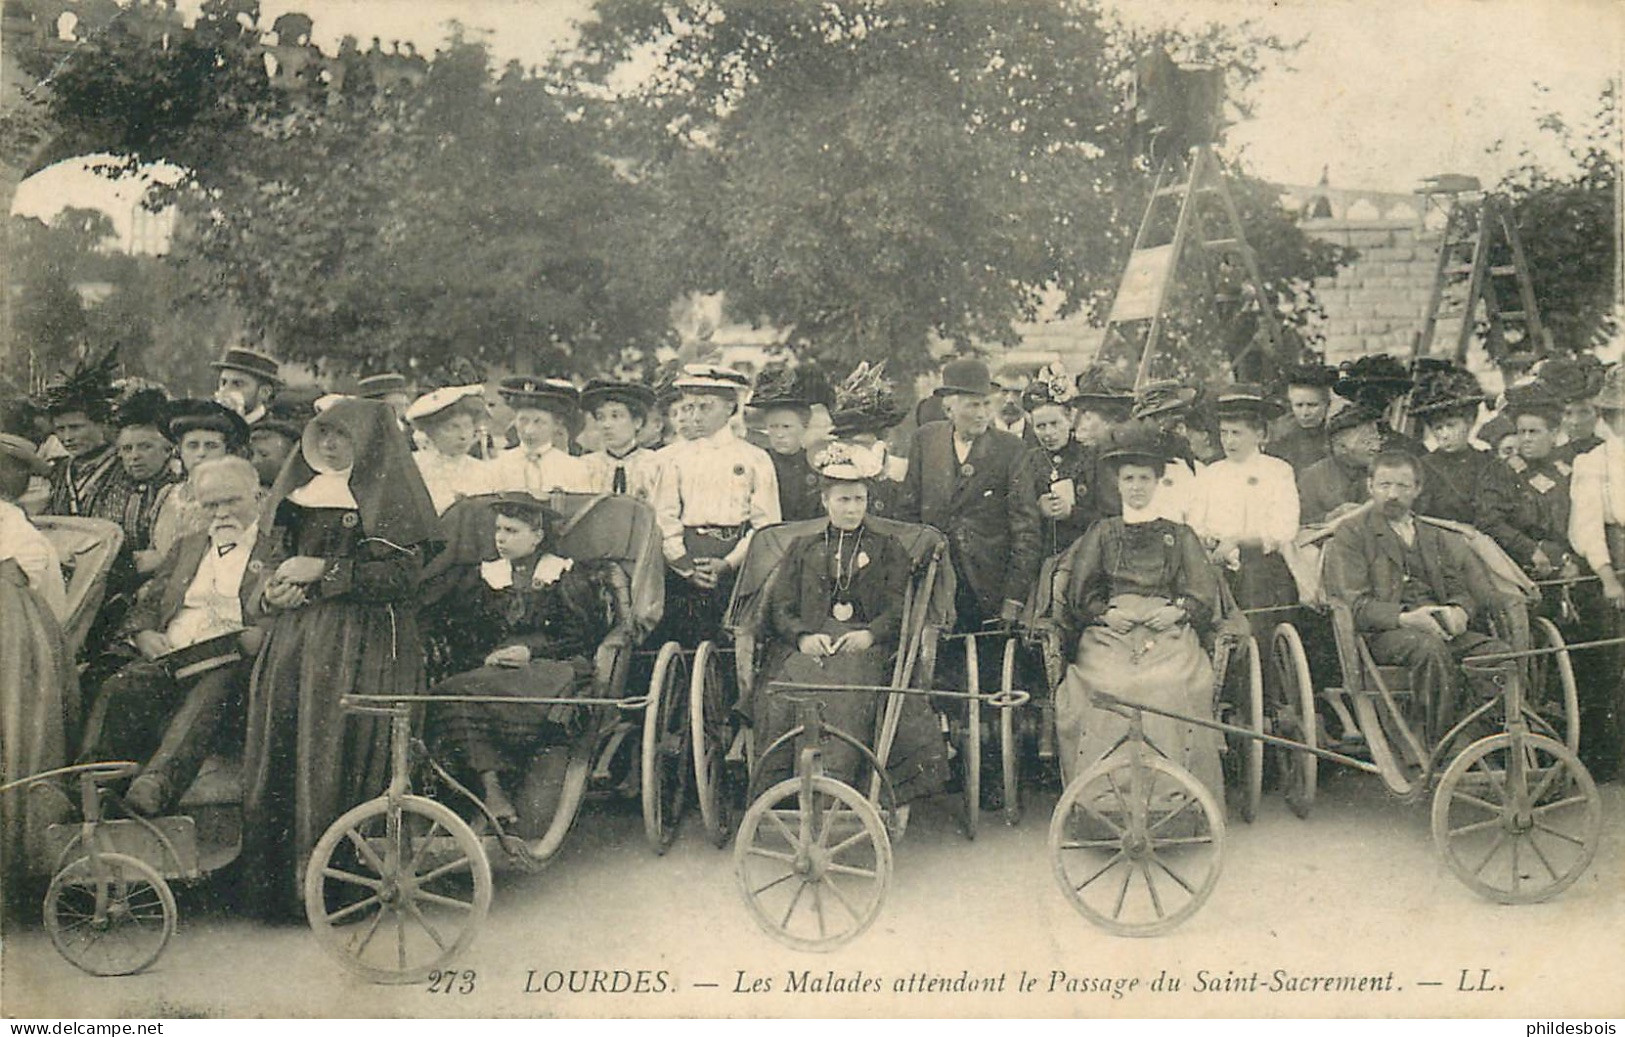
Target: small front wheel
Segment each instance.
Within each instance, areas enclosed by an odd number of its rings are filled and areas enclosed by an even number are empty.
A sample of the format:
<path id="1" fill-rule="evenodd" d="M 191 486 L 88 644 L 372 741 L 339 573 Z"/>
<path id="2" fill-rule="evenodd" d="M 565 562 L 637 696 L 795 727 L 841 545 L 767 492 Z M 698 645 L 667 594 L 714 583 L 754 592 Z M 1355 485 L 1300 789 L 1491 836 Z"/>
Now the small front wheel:
<path id="1" fill-rule="evenodd" d="M 734 863 L 739 889 L 757 925 L 780 942 L 800 950 L 829 951 L 846 944 L 866 930 L 880 914 L 891 880 L 892 850 L 883 821 L 875 807 L 854 788 L 825 775 L 804 775 L 780 781 L 756 800 L 746 812 L 735 840 Z"/>
<path id="2" fill-rule="evenodd" d="M 1049 847 L 1056 880 L 1072 905 L 1092 923 L 1120 936 L 1148 936 L 1167 932 L 1194 914 L 1211 895 L 1221 870 L 1225 827 L 1222 812 L 1212 793 L 1187 770 L 1147 750 L 1132 748 L 1094 764 L 1069 784 L 1053 812 L 1049 834 Z"/>
<path id="3" fill-rule="evenodd" d="M 1562 743 L 1541 735 L 1505 733 L 1474 741 L 1452 763 L 1439 782 L 1431 813 L 1433 840 L 1450 868 L 1466 885 L 1492 901 L 1509 904 L 1535 903 L 1551 898 L 1574 883 L 1593 860 L 1600 839 L 1601 803 L 1594 781 L 1577 756 Z"/>
<path id="4" fill-rule="evenodd" d="M 382 796 L 351 809 L 331 825 L 314 847 L 305 875 L 304 892 L 307 918 L 322 947 L 344 967 L 371 982 L 391 984 L 417 983 L 461 954 L 473 940 L 490 907 L 492 892 L 491 868 L 477 836 L 455 812 L 433 800 L 407 794 L 394 801 Z"/>
<path id="5" fill-rule="evenodd" d="M 101 853 L 79 857 L 58 871 L 49 885 L 44 902 L 44 921 L 56 950 L 74 966 L 92 975 L 104 977 L 130 975 L 146 969 L 160 957 L 176 928 L 178 911 L 172 890 L 162 875 L 144 860 L 118 853 Z"/>

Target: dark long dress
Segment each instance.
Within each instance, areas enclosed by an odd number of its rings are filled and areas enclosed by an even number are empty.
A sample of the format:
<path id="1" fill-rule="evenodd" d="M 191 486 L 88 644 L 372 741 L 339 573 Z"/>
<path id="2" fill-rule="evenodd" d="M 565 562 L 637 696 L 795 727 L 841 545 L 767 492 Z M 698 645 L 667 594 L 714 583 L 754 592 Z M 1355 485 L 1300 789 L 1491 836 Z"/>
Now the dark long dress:
<path id="1" fill-rule="evenodd" d="M 300 555 L 320 557 L 328 561 L 326 576 L 311 588 L 309 605 L 276 614 L 251 680 L 244 768 L 244 858 L 264 907 L 272 914 L 298 912 L 304 867 L 317 839 L 344 810 L 382 792 L 388 777 L 389 725 L 387 719 L 342 711 L 339 699 L 346 694 L 422 693 L 424 682 L 414 599 L 421 563 L 418 547 L 392 544 L 365 534 L 358 511 L 332 508 L 308 509 L 285 499 L 276 510 L 270 556 L 253 561 L 267 578 L 283 558 Z"/>
<path id="2" fill-rule="evenodd" d="M 594 677 L 593 654 L 610 629 L 610 612 L 593 563 L 577 564 L 540 589 L 531 585 L 537 556 L 511 563 L 513 585 L 497 590 L 482 582 L 469 608 L 487 634 L 480 658 L 495 648 L 522 645 L 530 649 L 531 663 L 523 667 L 479 666 L 438 683 L 430 694 L 559 698 L 574 698 L 590 692 Z M 574 733 L 580 711 L 568 706 L 447 703 L 431 709 L 428 727 L 432 745 L 476 771 L 523 772 L 531 753 Z"/>
<path id="3" fill-rule="evenodd" d="M 1100 521 L 1077 545 L 1065 598 L 1067 626 L 1079 634 L 1077 657 L 1056 695 L 1057 729 L 1066 781 L 1109 754 L 1127 729 L 1127 718 L 1089 703 L 1090 689 L 1098 689 L 1122 699 L 1197 717 L 1211 716 L 1212 669 L 1199 635 L 1211 627 L 1218 605 L 1218 577 L 1191 528 L 1162 519 L 1129 524 L 1119 517 Z M 1161 753 L 1190 771 L 1223 801 L 1217 739 L 1210 731 L 1176 720 L 1145 714 L 1145 736 Z M 1152 612 L 1171 602 L 1185 610 L 1188 621 L 1158 634 L 1142 624 Z M 1103 622 L 1104 614 L 1116 605 L 1138 621 L 1127 635 L 1114 634 Z"/>
<path id="4" fill-rule="evenodd" d="M 889 685 L 901 631 L 902 605 L 911 567 L 908 553 L 896 539 L 863 526 L 843 537 L 833 526 L 792 543 L 773 581 L 767 606 L 767 645 L 762 672 L 764 680 L 751 701 L 759 752 L 797 723 L 796 704 L 783 694 L 766 694 L 762 689 L 770 681 L 831 685 Z M 947 780 L 947 752 L 934 716 L 924 696 L 905 696 L 887 769 L 900 802 L 939 791 Z M 820 696 L 825 721 L 873 749 L 877 715 L 885 699 L 881 694 L 832 693 Z M 821 632 L 835 637 L 858 628 L 870 630 L 875 644 L 864 652 L 815 658 L 798 651 L 800 637 Z M 845 743 L 830 741 L 823 746 L 826 773 L 850 783 L 858 778 L 862 754 Z M 761 761 L 760 786 L 790 775 L 797 753 L 792 745 Z M 837 551 L 842 575 L 838 582 L 835 575 Z"/>
<path id="5" fill-rule="evenodd" d="M 68 753 L 65 731 L 64 701 L 77 700 L 75 669 L 64 648 L 61 629 L 50 610 L 28 584 L 27 578 L 14 560 L 0 560 L 0 785 L 66 764 Z M 19 882 L 26 859 L 38 863 L 47 825 L 64 819 L 64 805 L 58 797 L 33 795 L 20 788 L 0 795 L 0 888 L 6 889 L 8 901 Z"/>

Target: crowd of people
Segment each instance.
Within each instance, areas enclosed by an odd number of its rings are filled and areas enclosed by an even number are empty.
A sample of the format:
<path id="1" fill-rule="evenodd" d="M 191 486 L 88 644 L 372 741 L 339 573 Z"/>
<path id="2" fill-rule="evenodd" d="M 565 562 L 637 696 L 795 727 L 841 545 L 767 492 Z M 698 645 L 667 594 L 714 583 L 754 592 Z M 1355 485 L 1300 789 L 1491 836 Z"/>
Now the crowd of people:
<path id="1" fill-rule="evenodd" d="M 600 592 L 615 576 L 558 555 L 553 493 L 628 494 L 652 508 L 665 568 L 664 635 L 690 645 L 718 635 L 732 586 L 757 531 L 784 521 L 824 520 L 789 549 L 770 592 L 764 674 L 796 681 L 884 685 L 902 636 L 899 609 L 911 562 L 886 521 L 926 523 L 946 536 L 959 632 L 1007 629 L 1024 621 L 1046 559 L 1067 556 L 1056 598 L 1078 654 L 1056 699 L 1062 772 L 1092 761 L 1118 740 L 1088 701 L 1092 687 L 1205 714 L 1212 678 L 1200 641 L 1228 599 L 1262 613 L 1300 601 L 1294 549 L 1304 527 L 1328 527 L 1325 591 L 1348 602 L 1377 662 L 1410 667 L 1434 735 L 1460 711 L 1459 660 L 1505 649 L 1474 622 L 1481 610 L 1435 520 L 1474 525 L 1545 590 L 1540 608 L 1577 641 L 1618 636 L 1625 604 L 1625 373 L 1588 357 L 1508 358 L 1506 392 L 1493 399 L 1457 364 L 1376 357 L 1289 369 L 1279 386 L 1228 385 L 1210 392 L 1168 380 L 1133 388 L 1111 368 L 993 372 L 978 358 L 953 358 L 911 416 L 881 366 L 865 363 L 833 384 L 808 365 L 771 364 L 754 379 L 716 363 L 682 365 L 656 384 L 518 375 L 501 380 L 495 407 L 481 384 L 413 389 L 400 374 L 372 375 L 344 394 L 285 385 L 273 356 L 233 347 L 216 359 L 213 394 L 186 399 L 120 373 L 113 355 L 58 377 L 37 400 L 8 400 L 0 443 L 0 710 L 5 781 L 75 760 L 130 759 L 142 765 L 119 796 L 138 815 L 173 812 L 210 753 L 240 754 L 245 865 L 268 915 L 298 914 L 303 866 L 320 833 L 345 809 L 382 790 L 389 762 L 387 724 L 340 708 L 344 694 L 433 692 L 480 697 L 427 711 L 427 737 L 468 775 L 499 822 L 518 819 L 511 785 L 537 753 L 580 725 L 579 710 L 509 707 L 492 699 L 593 694 L 593 651 L 609 627 Z M 446 514 L 467 498 L 486 499 L 495 515 L 494 541 L 454 594 L 458 635 L 450 638 L 422 608 L 425 567 L 437 556 Z M 59 557 L 49 533 L 53 516 L 106 519 L 123 532 L 94 616 L 80 637 L 70 630 L 72 558 Z M 1621 765 L 1619 653 L 1580 653 L 1585 762 L 1603 779 Z M 916 699 L 900 722 L 895 779 L 905 797 L 941 790 L 954 776 L 935 720 Z M 1217 749 L 1202 733 L 1173 724 L 1157 743 L 1217 787 Z M 14 868 L 41 819 L 7 804 L 4 867 Z M 752 699 L 765 738 L 794 720 L 770 700 Z M 836 747 L 831 772 L 859 764 Z M 846 695 L 842 710 L 874 709 Z"/>

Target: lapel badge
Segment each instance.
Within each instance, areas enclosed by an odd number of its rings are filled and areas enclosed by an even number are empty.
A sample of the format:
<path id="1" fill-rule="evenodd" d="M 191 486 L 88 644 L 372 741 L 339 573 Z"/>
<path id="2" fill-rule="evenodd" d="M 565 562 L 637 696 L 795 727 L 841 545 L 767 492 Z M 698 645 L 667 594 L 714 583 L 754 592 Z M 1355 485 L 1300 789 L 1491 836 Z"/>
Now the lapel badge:
<path id="1" fill-rule="evenodd" d="M 961 465 L 959 470 L 961 477 L 969 479 L 974 476 L 976 471 L 973 464 L 966 462 Z"/>
<path id="2" fill-rule="evenodd" d="M 736 476 L 743 476 L 745 473 L 745 467 L 741 464 L 737 464 L 733 466 L 733 474 Z"/>
<path id="3" fill-rule="evenodd" d="M 255 559 L 249 562 L 248 569 L 251 573 L 257 574 L 263 571 L 264 567 L 263 560 Z"/>
<path id="4" fill-rule="evenodd" d="M 1163 536 L 1163 540 L 1164 544 L 1170 547 L 1175 546 L 1175 539 L 1172 533 L 1165 533 Z"/>
<path id="5" fill-rule="evenodd" d="M 1252 486 L 1256 486 L 1258 483 L 1258 476 L 1249 476 L 1247 479 L 1247 485 Z"/>
<path id="6" fill-rule="evenodd" d="M 359 521 L 359 517 L 357 513 L 353 512 L 346 512 L 341 519 L 342 525 L 347 528 L 352 528 L 356 527 Z"/>
<path id="7" fill-rule="evenodd" d="M 807 486 L 812 487 L 817 485 L 820 477 L 816 472 L 809 472 L 805 477 L 805 482 Z"/>

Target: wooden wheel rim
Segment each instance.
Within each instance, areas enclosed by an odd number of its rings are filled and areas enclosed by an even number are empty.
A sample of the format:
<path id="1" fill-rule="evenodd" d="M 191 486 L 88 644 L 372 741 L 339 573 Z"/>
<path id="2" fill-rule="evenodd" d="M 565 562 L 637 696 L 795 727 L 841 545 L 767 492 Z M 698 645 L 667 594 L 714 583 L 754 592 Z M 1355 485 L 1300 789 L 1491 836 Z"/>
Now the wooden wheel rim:
<path id="1" fill-rule="evenodd" d="M 1283 701 L 1280 705 L 1286 725 L 1296 729 L 1279 731 L 1282 737 L 1294 738 L 1311 748 L 1317 747 L 1317 731 L 1315 697 L 1312 678 L 1300 635 L 1290 623 L 1282 623 L 1276 627 L 1273 638 L 1273 656 L 1281 682 Z M 1305 819 L 1311 810 L 1317 790 L 1318 757 L 1308 752 L 1283 751 L 1282 785 L 1290 807 L 1297 816 Z"/>
<path id="2" fill-rule="evenodd" d="M 1084 917 L 1100 928 L 1123 936 L 1152 936 L 1171 930 L 1196 913 L 1212 893 L 1222 869 L 1225 823 L 1217 800 L 1190 772 L 1146 749 L 1139 764 L 1150 777 L 1149 800 L 1159 774 L 1186 791 L 1187 801 L 1157 822 L 1147 822 L 1143 833 L 1134 832 L 1132 823 L 1118 826 L 1119 837 L 1075 838 L 1067 831 L 1075 808 L 1110 828 L 1113 822 L 1084 804 L 1097 802 L 1101 791 L 1109 791 L 1127 807 L 1120 790 L 1131 787 L 1135 761 L 1122 756 L 1094 763 L 1067 786 L 1052 815 L 1048 843 L 1054 874 L 1063 894 Z M 1211 845 L 1211 853 L 1192 880 L 1174 869 L 1167 858 L 1186 846 Z M 1126 921 L 1120 916 L 1131 887 L 1142 885 L 1157 917 L 1147 922 Z M 1101 882 L 1114 883 L 1116 871 L 1124 875 L 1113 913 L 1108 914 L 1084 895 L 1083 888 Z M 1197 830 L 1193 836 L 1158 835 L 1157 827 L 1183 814 L 1195 819 Z M 1177 896 L 1183 887 L 1183 902 L 1171 911 L 1163 908 L 1158 888 Z M 1078 871 L 1086 876 L 1080 884 L 1068 866 L 1070 852 L 1085 855 Z M 1159 876 L 1166 886 L 1157 887 Z"/>
<path id="3" fill-rule="evenodd" d="M 649 695 L 644 711 L 640 748 L 641 803 L 647 842 L 656 854 L 663 854 L 675 837 L 686 801 L 687 781 L 691 772 L 691 750 L 687 743 L 690 724 L 682 697 L 687 688 L 684 657 L 677 642 L 666 642 L 659 651 L 651 678 Z M 675 747 L 668 745 L 668 736 L 679 739 Z"/>
<path id="4" fill-rule="evenodd" d="M 718 659 L 719 654 L 715 642 L 705 641 L 696 649 L 689 691 L 690 742 L 693 754 L 695 792 L 702 823 L 710 840 L 720 848 L 725 847 L 730 835 L 730 805 L 723 790 L 723 762 L 726 751 L 727 724 L 720 705 L 722 675 Z"/>
<path id="5" fill-rule="evenodd" d="M 801 776 L 780 781 L 755 800 L 744 815 L 734 845 L 735 877 L 750 914 L 763 930 L 780 942 L 800 950 L 831 951 L 850 942 L 872 925 L 882 909 L 892 877 L 892 848 L 882 820 L 874 806 L 856 790 L 835 779 L 818 774 L 806 779 L 811 795 L 832 800 L 821 826 L 801 825 L 802 815 L 808 810 Z M 846 918 L 848 924 L 833 933 L 822 927 L 820 936 L 804 936 L 791 929 L 791 922 L 808 903 L 824 927 L 828 918 Z M 865 880 L 867 894 L 856 902 L 838 890 L 833 866 L 842 866 L 866 873 L 844 875 Z M 843 855 L 866 844 L 872 847 L 873 868 L 867 869 L 843 863 Z M 841 811 L 849 812 L 859 829 L 832 842 L 835 819 Z M 783 914 L 767 904 L 766 893 L 783 888 L 790 890 L 791 901 Z M 782 875 L 762 881 L 763 875 L 753 874 L 753 860 L 774 861 Z M 797 857 L 804 851 L 822 856 L 815 865 L 798 872 Z"/>
<path id="6" fill-rule="evenodd" d="M 164 877 L 145 860 L 112 852 L 79 857 L 55 873 L 48 887 L 42 913 L 55 950 L 66 960 L 84 972 L 101 977 L 131 975 L 145 970 L 161 956 L 177 926 L 178 911 L 172 890 Z M 115 952 L 122 946 L 127 949 L 125 955 L 106 962 L 98 962 L 90 953 L 95 948 Z M 95 917 L 94 904 L 103 901 L 100 919 Z M 128 941 L 130 935 L 141 938 L 138 943 Z"/>
<path id="7" fill-rule="evenodd" d="M 417 983 L 464 952 L 473 940 L 489 910 L 492 894 L 491 870 L 478 837 L 456 813 L 434 800 L 407 794 L 392 804 L 388 797 L 380 797 L 352 808 L 331 825 L 315 846 L 306 870 L 304 887 L 306 916 L 323 949 L 350 971 L 377 984 Z M 330 913 L 326 907 L 327 880 L 373 890 L 369 896 Z M 395 965 L 374 964 L 363 958 L 386 926 L 395 932 Z M 473 886 L 465 900 L 422 887 L 466 870 Z M 335 856 L 343 845 L 354 848 L 375 876 L 350 871 Z M 432 952 L 414 935 L 427 957 L 421 960 L 406 950 L 408 924 L 416 926 L 435 948 Z M 427 918 L 424 905 L 448 910 L 455 929 L 450 938 Z M 430 827 L 414 844 L 401 834 L 408 815 L 427 821 Z M 371 846 L 379 837 L 368 837 L 367 824 L 384 821 L 383 855 Z M 450 861 L 429 853 L 441 845 L 433 836 L 438 829 L 450 840 Z M 353 925 L 338 924 L 359 914 Z"/>
<path id="8" fill-rule="evenodd" d="M 1594 781 L 1576 755 L 1562 743 L 1542 735 L 1501 733 L 1470 744 L 1448 767 L 1435 793 L 1431 814 L 1433 841 L 1453 873 L 1471 889 L 1490 900 L 1507 904 L 1533 903 L 1549 899 L 1573 884 L 1593 861 L 1600 838 L 1602 805 Z M 1520 743 L 1527 761 L 1520 778 L 1510 773 L 1515 741 Z M 1494 879 L 1484 874 L 1495 863 Z M 1496 881 L 1505 867 L 1506 881 Z"/>

